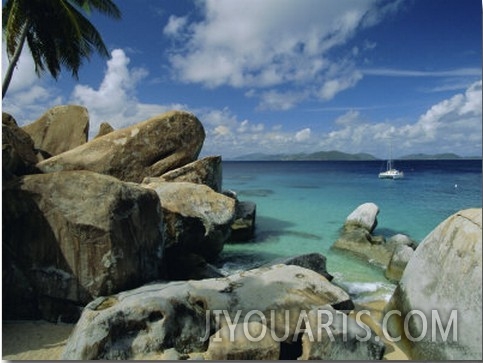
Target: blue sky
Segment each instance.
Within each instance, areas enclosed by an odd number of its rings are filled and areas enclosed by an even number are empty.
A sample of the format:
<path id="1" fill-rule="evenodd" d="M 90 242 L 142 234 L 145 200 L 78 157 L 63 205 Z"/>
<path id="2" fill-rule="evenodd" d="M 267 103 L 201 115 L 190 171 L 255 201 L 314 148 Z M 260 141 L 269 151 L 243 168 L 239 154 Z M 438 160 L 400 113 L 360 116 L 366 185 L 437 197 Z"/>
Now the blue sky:
<path id="1" fill-rule="evenodd" d="M 191 111 L 202 121 L 207 135 L 201 155 L 222 155 L 225 159 L 254 152 L 285 153 L 337 150 L 353 153 L 368 152 L 382 158 L 387 158 L 391 142 L 394 155 L 453 152 L 465 156 L 482 155 L 482 22 L 482 4 L 480 0 L 414 0 L 392 1 L 364 0 L 209 0 L 205 1 L 179 0 L 116 0 L 124 17 L 119 21 L 92 14 L 91 20 L 99 30 L 111 53 L 110 60 L 95 56 L 81 68 L 77 82 L 65 71 L 56 82 L 46 74 L 39 79 L 35 76 L 29 54 L 25 49 L 9 90 L 2 103 L 3 110 L 12 114 L 21 126 L 35 120 L 50 107 L 60 104 L 81 104 L 88 108 L 91 122 L 90 135 L 95 135 L 101 122 L 107 121 L 115 128 L 122 128 L 171 109 L 181 109 Z M 7 65 L 2 56 L 2 71 Z"/>

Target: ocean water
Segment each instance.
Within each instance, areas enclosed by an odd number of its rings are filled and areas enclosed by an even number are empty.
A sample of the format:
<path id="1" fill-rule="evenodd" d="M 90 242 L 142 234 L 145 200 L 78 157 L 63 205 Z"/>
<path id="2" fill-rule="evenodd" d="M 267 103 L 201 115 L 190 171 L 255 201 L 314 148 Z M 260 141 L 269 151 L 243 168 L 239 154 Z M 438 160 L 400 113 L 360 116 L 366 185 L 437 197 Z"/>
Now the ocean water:
<path id="1" fill-rule="evenodd" d="M 331 249 L 347 216 L 362 203 L 373 202 L 379 206 L 378 225 L 373 234 L 389 237 L 398 233 L 407 234 L 418 243 L 441 222 L 459 210 L 482 206 L 482 160 L 420 161 L 398 161 L 396 167 L 404 171 L 406 178 L 399 180 L 380 180 L 376 175 L 386 167 L 382 161 L 353 162 L 341 161 L 297 161 L 223 162 L 223 188 L 235 191 L 241 201 L 254 201 L 257 205 L 256 231 L 254 240 L 246 243 L 226 244 L 217 264 L 224 272 L 230 273 L 258 266 L 276 258 L 316 252 L 324 254 L 327 258 L 327 270 L 335 277 L 334 281 L 348 291 L 356 301 L 387 299 L 392 295 L 395 285 L 387 281 L 382 270 L 346 253 Z"/>

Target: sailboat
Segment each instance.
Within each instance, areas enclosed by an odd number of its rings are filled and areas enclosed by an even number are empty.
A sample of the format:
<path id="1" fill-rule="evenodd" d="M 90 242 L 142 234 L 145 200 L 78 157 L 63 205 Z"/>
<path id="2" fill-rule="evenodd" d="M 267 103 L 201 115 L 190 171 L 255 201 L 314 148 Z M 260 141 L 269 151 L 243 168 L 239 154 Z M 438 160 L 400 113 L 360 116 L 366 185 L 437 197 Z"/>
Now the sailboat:
<path id="1" fill-rule="evenodd" d="M 404 172 L 396 169 L 394 168 L 392 158 L 392 143 L 391 146 L 390 158 L 387 162 L 386 167 L 386 171 L 380 172 L 378 176 L 381 179 L 400 179 L 404 177 Z"/>
<path id="2" fill-rule="evenodd" d="M 404 172 L 396 169 L 393 166 L 392 161 L 390 158 L 387 162 L 387 166 L 386 171 L 380 172 L 378 176 L 381 179 L 400 179 L 404 177 Z"/>

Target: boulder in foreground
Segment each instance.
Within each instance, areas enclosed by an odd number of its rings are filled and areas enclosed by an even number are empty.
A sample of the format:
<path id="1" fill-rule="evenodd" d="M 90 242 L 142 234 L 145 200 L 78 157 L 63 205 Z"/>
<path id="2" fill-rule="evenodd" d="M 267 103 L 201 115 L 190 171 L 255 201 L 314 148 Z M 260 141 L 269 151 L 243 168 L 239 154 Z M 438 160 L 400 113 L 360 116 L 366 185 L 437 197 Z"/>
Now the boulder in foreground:
<path id="1" fill-rule="evenodd" d="M 434 229 L 421 243 L 413 254 L 385 311 L 395 310 L 401 312 L 401 317 L 394 315 L 389 321 L 389 332 L 392 337 L 404 336 L 410 341 L 410 354 L 412 359 L 423 360 L 482 360 L 482 352 L 482 209 L 467 209 L 459 212 L 451 216 Z M 417 311 L 419 316 L 415 315 L 409 318 L 411 311 Z M 404 329 L 404 322 L 407 318 L 407 327 Z"/>
<path id="2" fill-rule="evenodd" d="M 240 323 L 258 322 L 264 325 L 246 326 L 254 334 L 261 329 L 267 329 L 269 335 L 271 330 L 280 338 L 277 343 L 263 338 L 244 346 L 252 350 L 257 349 L 258 342 L 271 352 L 267 357 L 276 358 L 279 345 L 289 345 L 291 341 L 300 348 L 303 343 L 298 334 L 303 323 L 299 317 L 310 310 L 329 305 L 336 306 L 351 300 L 342 289 L 333 285 L 322 276 L 312 271 L 296 266 L 276 265 L 271 267 L 252 270 L 222 278 L 194 281 L 147 285 L 137 289 L 123 292 L 113 296 L 98 298 L 86 307 L 74 331 L 68 341 L 62 359 L 159 359 L 165 351 L 172 349 L 187 358 L 228 357 L 228 352 L 234 352 L 237 358 L 262 355 L 245 355 L 230 342 L 222 341 L 216 346 L 210 345 L 219 330 Z M 338 349 L 347 349 L 341 343 Z"/>
<path id="3" fill-rule="evenodd" d="M 115 178 L 87 171 L 73 171 L 45 174 L 28 175 L 4 185 L 3 236 L 3 312 L 6 319 L 35 319 L 40 317 L 52 321 L 63 320 L 76 321 L 75 307 L 83 306 L 94 298 L 142 285 L 159 277 L 164 241 L 162 231 L 162 213 L 156 193 L 131 183 L 122 182 Z"/>

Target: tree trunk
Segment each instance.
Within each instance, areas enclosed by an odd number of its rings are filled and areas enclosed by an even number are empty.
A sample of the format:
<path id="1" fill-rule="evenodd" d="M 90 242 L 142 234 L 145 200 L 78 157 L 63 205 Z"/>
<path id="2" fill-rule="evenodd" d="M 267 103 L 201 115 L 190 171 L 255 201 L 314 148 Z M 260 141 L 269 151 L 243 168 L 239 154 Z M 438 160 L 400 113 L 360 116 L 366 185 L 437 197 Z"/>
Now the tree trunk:
<path id="1" fill-rule="evenodd" d="M 28 25 L 28 20 L 23 27 L 18 46 L 13 55 L 11 59 L 4 78 L 2 86 L 2 100 L 5 96 L 8 88 L 13 74 L 14 69 L 16 66 L 18 61 L 25 42 L 28 31 L 29 24 Z"/>

